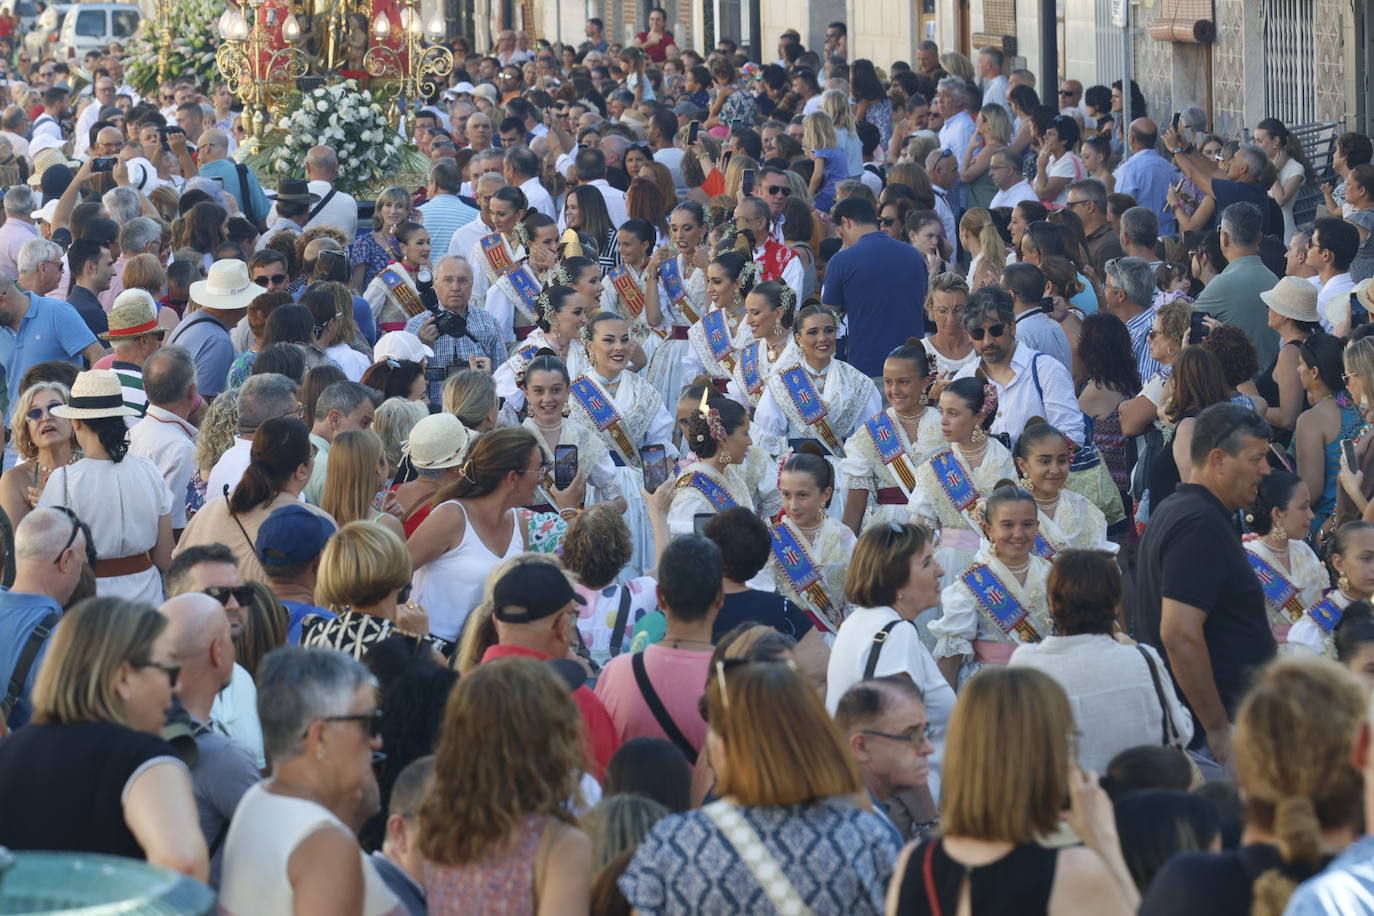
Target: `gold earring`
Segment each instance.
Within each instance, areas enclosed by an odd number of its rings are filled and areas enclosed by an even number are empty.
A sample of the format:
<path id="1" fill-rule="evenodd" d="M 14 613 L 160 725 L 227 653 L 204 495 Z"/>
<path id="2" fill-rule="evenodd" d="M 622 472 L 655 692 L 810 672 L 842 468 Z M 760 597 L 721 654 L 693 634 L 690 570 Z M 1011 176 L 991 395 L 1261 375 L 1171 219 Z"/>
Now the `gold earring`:
<path id="1" fill-rule="evenodd" d="M 1338 577 L 1337 582 L 1337 588 L 1342 592 L 1348 595 L 1350 588 L 1350 583 L 1345 573 L 1341 572 Z"/>
<path id="2" fill-rule="evenodd" d="M 1280 522 L 1276 522 L 1271 533 L 1274 540 L 1281 544 L 1286 543 L 1289 539 L 1289 535 L 1284 525 Z"/>
<path id="3" fill-rule="evenodd" d="M 975 443 L 983 442 L 987 437 L 987 432 L 980 427 L 976 427 L 972 434 L 972 438 Z"/>
<path id="4" fill-rule="evenodd" d="M 719 454 L 720 464 L 727 465 L 732 463 L 734 459 L 730 452 L 722 448 Z"/>
<path id="5" fill-rule="evenodd" d="M 929 402 L 929 389 L 923 389 L 918 399 L 918 405 L 922 407 L 928 406 Z"/>
<path id="6" fill-rule="evenodd" d="M 1030 493 L 1032 489 L 1032 484 L 1030 480 L 1027 476 L 1022 476 L 1018 478 L 1018 486 L 1022 489 Z"/>

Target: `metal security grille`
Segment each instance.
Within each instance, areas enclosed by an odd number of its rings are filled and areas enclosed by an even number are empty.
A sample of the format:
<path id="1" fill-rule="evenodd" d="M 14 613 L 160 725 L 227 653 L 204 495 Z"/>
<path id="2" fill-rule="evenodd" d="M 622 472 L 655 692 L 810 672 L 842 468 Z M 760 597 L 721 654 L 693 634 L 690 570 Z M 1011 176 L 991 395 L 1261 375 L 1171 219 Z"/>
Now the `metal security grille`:
<path id="1" fill-rule="evenodd" d="M 1095 0 L 1095 57 L 1097 68 L 1095 79 L 1090 82 L 1086 79 L 1082 80 L 1086 86 L 1095 83 L 1109 86 L 1112 81 L 1121 79 L 1124 71 L 1124 42 L 1122 29 L 1112 24 L 1113 0 Z M 1071 38 L 1077 36 L 1066 36 L 1066 45 Z"/>
<path id="2" fill-rule="evenodd" d="M 1016 36 L 1015 0 L 984 0 L 984 25 L 983 32 L 994 35 L 1009 36 Z"/>
<path id="3" fill-rule="evenodd" d="M 1263 0 L 1264 69 L 1265 77 L 1265 114 L 1279 119 L 1289 126 L 1316 121 L 1314 82 L 1315 54 L 1313 32 L 1314 0 Z"/>

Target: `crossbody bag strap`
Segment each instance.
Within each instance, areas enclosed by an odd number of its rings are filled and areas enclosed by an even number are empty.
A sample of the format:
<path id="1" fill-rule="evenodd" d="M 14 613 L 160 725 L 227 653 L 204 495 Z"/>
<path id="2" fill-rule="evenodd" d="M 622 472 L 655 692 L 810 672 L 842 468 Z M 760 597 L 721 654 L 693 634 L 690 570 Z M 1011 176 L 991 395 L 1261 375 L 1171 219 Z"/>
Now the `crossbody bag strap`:
<path id="1" fill-rule="evenodd" d="M 1175 739 L 1177 732 L 1173 725 L 1171 714 L 1163 690 L 1160 675 L 1149 653 L 1140 645 L 1136 643 L 1135 647 L 1145 661 L 1148 668 L 1162 714 L 1162 746 L 1175 746 L 1177 743 Z"/>
<path id="2" fill-rule="evenodd" d="M 247 167 L 244 163 L 236 162 L 235 167 L 239 181 L 242 198 L 244 214 L 248 220 L 256 225 L 260 224 L 260 218 L 256 211 L 250 191 L 250 187 L 247 176 Z"/>
<path id="3" fill-rule="evenodd" d="M 874 633 L 864 670 L 863 680 L 871 679 L 874 675 L 879 659 L 883 645 L 887 640 L 894 628 L 904 621 L 901 619 L 890 622 Z"/>
<path id="4" fill-rule="evenodd" d="M 610 656 L 614 657 L 620 654 L 625 634 L 632 597 L 627 584 L 621 584 L 620 589 L 619 603 L 610 643 Z"/>
<path id="5" fill-rule="evenodd" d="M 315 219 L 319 214 L 337 194 L 337 188 L 332 188 L 309 213 L 307 219 L 307 223 Z"/>
<path id="6" fill-rule="evenodd" d="M 693 766 L 697 762 L 698 753 L 681 731 L 665 707 L 649 679 L 642 652 L 632 654 L 632 669 L 638 686 L 652 714 L 671 742 L 680 749 Z"/>
<path id="7" fill-rule="evenodd" d="M 13 669 L 6 693 L 0 703 L 0 722 L 7 722 L 12 711 L 22 693 L 30 671 L 38 653 L 60 618 L 56 612 L 49 612 L 30 632 Z"/>
<path id="8" fill-rule="evenodd" d="M 702 808 L 725 837 L 767 896 L 777 913 L 792 916 L 810 916 L 812 912 L 753 828 L 736 807 L 726 799 L 720 799 Z"/>

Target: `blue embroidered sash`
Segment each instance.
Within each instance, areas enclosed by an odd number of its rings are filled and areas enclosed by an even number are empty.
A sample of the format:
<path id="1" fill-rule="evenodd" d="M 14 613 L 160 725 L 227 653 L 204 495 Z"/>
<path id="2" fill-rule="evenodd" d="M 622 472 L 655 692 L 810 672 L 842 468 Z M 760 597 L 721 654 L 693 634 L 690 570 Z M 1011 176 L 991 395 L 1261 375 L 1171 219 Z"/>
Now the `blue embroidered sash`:
<path id="1" fill-rule="evenodd" d="M 937 480 L 956 509 L 962 512 L 974 505 L 980 494 L 951 451 L 947 450 L 931 459 L 931 464 L 936 476 Z"/>
<path id="2" fill-rule="evenodd" d="M 608 435 L 617 449 L 622 453 L 623 463 L 632 466 L 637 466 L 637 454 L 621 423 L 622 419 L 610 397 L 606 395 L 594 381 L 586 376 L 581 376 L 571 384 L 570 392 L 577 402 L 591 419 L 597 430 Z"/>
<path id="3" fill-rule="evenodd" d="M 1328 595 L 1305 611 L 1326 635 L 1330 635 L 1341 620 L 1343 611 Z"/>
<path id="4" fill-rule="evenodd" d="M 1295 622 L 1301 618 L 1303 611 L 1299 597 L 1300 589 L 1293 584 L 1268 562 L 1254 552 L 1246 551 L 1247 558 L 1260 584 L 1266 601 L 1274 608 L 1281 611 Z"/>
<path id="5" fill-rule="evenodd" d="M 722 310 L 717 309 L 709 312 L 702 318 L 701 323 L 710 354 L 729 371 L 734 367 L 731 336 L 725 314 Z"/>
<path id="6" fill-rule="evenodd" d="M 780 379 L 788 395 L 804 423 L 810 426 L 814 426 L 819 434 L 819 438 L 832 454 L 843 457 L 838 438 L 830 427 L 827 418 L 827 409 L 825 403 L 813 384 L 805 368 L 800 365 L 796 365 L 780 373 Z"/>
<path id="7" fill-rule="evenodd" d="M 393 265 L 382 270 L 379 275 L 395 300 L 408 317 L 414 317 L 427 312 L 416 290 L 401 273 L 396 270 Z"/>
<path id="8" fill-rule="evenodd" d="M 1005 635 L 1017 642 L 1039 642 L 1041 638 L 1029 618 L 1029 612 L 985 564 L 975 564 L 960 577 L 982 606 L 985 612 Z"/>
<path id="9" fill-rule="evenodd" d="M 539 282 L 527 268 L 522 266 L 504 277 L 518 296 L 519 301 L 511 304 L 518 306 L 524 306 L 522 310 L 531 323 L 536 323 L 539 316 L 539 308 L 537 300 L 541 292 L 541 288 Z"/>
<path id="10" fill-rule="evenodd" d="M 671 301 L 687 320 L 689 325 L 698 322 L 699 317 L 692 308 L 686 294 L 680 268 L 676 257 L 665 262 L 660 268 L 659 276 Z"/>
<path id="11" fill-rule="evenodd" d="M 677 484 L 677 488 L 692 487 L 705 496 L 708 501 L 717 512 L 722 512 L 728 509 L 737 507 L 737 504 L 725 489 L 713 479 L 699 472 L 694 471 L 679 477 Z"/>
<path id="12" fill-rule="evenodd" d="M 1051 559 L 1056 552 L 1054 547 L 1044 538 L 1042 534 L 1038 533 L 1032 550 L 1035 555 L 1045 559 Z"/>
<path id="13" fill-rule="evenodd" d="M 759 355 L 761 347 L 767 344 L 761 343 L 748 345 L 739 351 L 738 364 L 746 391 L 750 395 L 757 395 L 764 384 Z"/>
<path id="14" fill-rule="evenodd" d="M 774 560 L 798 595 L 807 599 L 820 614 L 821 622 L 833 631 L 837 625 L 835 610 L 824 587 L 824 576 L 818 565 L 812 559 L 804 543 L 787 523 L 781 522 L 771 527 L 770 534 L 771 548 Z"/>
<path id="15" fill-rule="evenodd" d="M 900 435 L 888 414 L 884 411 L 866 420 L 864 426 L 881 460 L 893 473 L 909 493 L 916 488 L 915 472 L 908 457 Z"/>

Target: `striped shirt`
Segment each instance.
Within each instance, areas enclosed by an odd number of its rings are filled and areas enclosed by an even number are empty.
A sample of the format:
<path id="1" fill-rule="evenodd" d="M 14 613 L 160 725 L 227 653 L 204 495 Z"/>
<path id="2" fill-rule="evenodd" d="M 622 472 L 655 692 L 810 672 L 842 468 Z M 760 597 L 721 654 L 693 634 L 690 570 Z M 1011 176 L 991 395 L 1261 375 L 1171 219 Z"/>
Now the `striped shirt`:
<path id="1" fill-rule="evenodd" d="M 454 232 L 471 222 L 478 217 L 479 211 L 463 203 L 455 194 L 441 193 L 418 208 L 423 216 L 423 223 L 429 234 L 432 252 L 448 252 Z"/>
<path id="2" fill-rule="evenodd" d="M 1161 365 L 1150 355 L 1149 335 L 1157 310 L 1157 306 L 1153 305 L 1125 323 L 1131 342 L 1131 347 L 1142 382 L 1151 378 L 1159 372 Z"/>
<path id="3" fill-rule="evenodd" d="M 143 417 L 147 410 L 147 400 L 140 365 L 115 360 L 111 365 L 121 384 L 121 393 L 124 405 L 137 411 L 136 415 L 124 417 L 130 428 Z"/>
<path id="4" fill-rule="evenodd" d="M 484 356 L 490 358 L 493 369 L 503 364 L 507 357 L 507 349 L 503 342 L 503 334 L 497 319 L 481 307 L 469 306 L 465 314 L 470 338 L 441 335 L 433 344 L 434 356 L 427 362 L 430 368 L 451 371 L 467 368 L 469 358 Z M 430 404 L 441 405 L 444 378 L 426 381 Z M 408 319 L 405 330 L 417 334 L 420 327 L 429 316 L 427 312 Z"/>

